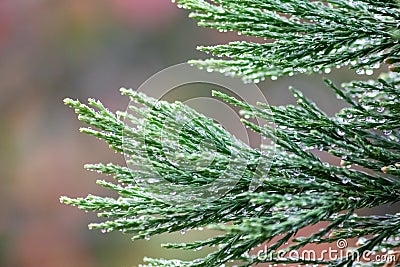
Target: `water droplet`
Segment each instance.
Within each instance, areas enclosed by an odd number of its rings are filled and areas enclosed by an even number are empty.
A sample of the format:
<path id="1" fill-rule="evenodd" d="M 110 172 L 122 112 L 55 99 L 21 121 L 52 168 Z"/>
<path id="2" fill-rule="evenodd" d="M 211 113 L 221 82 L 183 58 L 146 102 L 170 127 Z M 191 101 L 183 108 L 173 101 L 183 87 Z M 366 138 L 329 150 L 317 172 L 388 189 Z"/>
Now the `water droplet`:
<path id="1" fill-rule="evenodd" d="M 255 211 L 259 212 L 264 208 L 262 207 L 259 207 L 255 208 Z"/>
<path id="2" fill-rule="evenodd" d="M 277 80 L 279 78 L 276 76 L 271 76 L 271 78 L 270 76 L 271 80 Z"/>
<path id="3" fill-rule="evenodd" d="M 339 136 L 344 136 L 345 134 L 345 132 L 344 132 L 339 129 L 336 130 L 336 131 Z"/>
<path id="4" fill-rule="evenodd" d="M 158 101 L 157 101 L 154 106 L 154 107 L 156 110 L 160 110 L 161 108 L 161 103 Z"/>
<path id="5" fill-rule="evenodd" d="M 149 239 L 150 241 L 150 235 L 147 235 L 143 238 L 148 241 Z"/>
<path id="6" fill-rule="evenodd" d="M 385 109 L 385 107 L 378 107 L 377 110 L 378 113 L 382 113 Z"/>
<path id="7" fill-rule="evenodd" d="M 319 66 L 314 66 L 313 69 L 314 72 L 319 72 L 321 67 Z"/>
<path id="8" fill-rule="evenodd" d="M 346 184 L 350 182 L 350 179 L 348 178 L 343 178 L 342 181 L 343 184 Z"/>
<path id="9" fill-rule="evenodd" d="M 367 239 L 363 237 L 361 237 L 357 240 L 356 245 L 358 247 L 360 247 L 364 245 L 365 243 L 366 245 Z"/>
<path id="10" fill-rule="evenodd" d="M 364 120 L 367 122 L 375 122 L 373 118 L 372 120 L 372 117 L 368 117 Z"/>
<path id="11" fill-rule="evenodd" d="M 146 181 L 150 184 L 152 184 L 157 183 L 161 181 L 159 179 L 151 178 Z"/>
<path id="12" fill-rule="evenodd" d="M 375 90 L 370 91 L 365 93 L 366 96 L 371 98 L 376 97 L 379 93 L 379 91 Z"/>
<path id="13" fill-rule="evenodd" d="M 366 75 L 373 75 L 374 71 L 371 69 L 367 69 L 365 72 Z"/>
<path id="14" fill-rule="evenodd" d="M 358 75 L 362 75 L 365 74 L 365 70 L 363 69 L 357 69 L 356 72 Z"/>
<path id="15" fill-rule="evenodd" d="M 327 75 L 328 74 L 331 72 L 331 68 L 325 68 L 324 71 Z"/>
<path id="16" fill-rule="evenodd" d="M 351 113 L 347 113 L 346 116 L 348 119 L 352 118 L 353 116 L 353 114 Z"/>
<path id="17" fill-rule="evenodd" d="M 185 228 L 181 230 L 181 234 L 183 235 L 186 234 L 187 230 L 186 228 Z"/>
<path id="18" fill-rule="evenodd" d="M 392 130 L 383 130 L 383 134 L 386 135 L 390 135 L 392 132 Z"/>

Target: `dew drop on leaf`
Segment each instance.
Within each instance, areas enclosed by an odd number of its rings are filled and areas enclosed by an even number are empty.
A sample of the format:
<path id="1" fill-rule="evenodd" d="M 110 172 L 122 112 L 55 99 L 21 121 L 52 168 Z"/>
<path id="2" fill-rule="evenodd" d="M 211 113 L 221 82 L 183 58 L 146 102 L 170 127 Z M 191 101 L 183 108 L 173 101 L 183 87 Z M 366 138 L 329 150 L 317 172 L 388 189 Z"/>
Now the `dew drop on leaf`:
<path id="1" fill-rule="evenodd" d="M 390 135 L 392 132 L 392 130 L 383 130 L 383 134 L 386 135 Z"/>
<path id="2" fill-rule="evenodd" d="M 336 131 L 339 136 L 344 136 L 345 134 L 345 132 L 344 132 L 339 129 L 336 130 Z"/>
<path id="3" fill-rule="evenodd" d="M 371 69 L 367 69 L 365 72 L 366 75 L 373 75 L 374 71 Z"/>
<path id="4" fill-rule="evenodd" d="M 343 178 L 342 181 L 343 184 L 346 184 L 350 182 L 350 179 L 348 178 Z"/>
<path id="5" fill-rule="evenodd" d="M 378 107 L 377 110 L 377 112 L 381 113 L 386 109 L 383 107 Z"/>

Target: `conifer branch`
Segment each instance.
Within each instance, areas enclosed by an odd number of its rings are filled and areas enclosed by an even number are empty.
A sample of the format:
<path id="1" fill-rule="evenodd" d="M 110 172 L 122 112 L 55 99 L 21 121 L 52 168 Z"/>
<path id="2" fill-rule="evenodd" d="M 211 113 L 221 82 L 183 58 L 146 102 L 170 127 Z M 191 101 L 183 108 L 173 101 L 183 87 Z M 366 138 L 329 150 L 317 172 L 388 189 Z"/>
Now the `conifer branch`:
<path id="1" fill-rule="evenodd" d="M 292 75 L 296 73 L 327 72 L 334 68 L 349 64 L 361 74 L 370 74 L 387 58 L 398 55 L 400 51 L 396 31 L 399 19 L 398 7 L 395 1 L 343 0 L 314 1 L 304 0 L 276 0 L 270 1 L 252 0 L 238 1 L 220 0 L 216 1 L 194 0 L 177 0 L 178 5 L 191 11 L 190 17 L 199 21 L 197 25 L 217 29 L 222 32 L 231 31 L 236 31 L 240 34 L 264 38 L 265 42 L 259 43 L 244 41 L 232 42 L 228 44 L 212 46 L 200 46 L 199 50 L 223 59 L 191 60 L 192 64 L 229 75 L 242 77 L 245 81 L 253 81 L 257 82 L 271 76 L 274 80 L 277 76 L 286 75 Z"/>
<path id="2" fill-rule="evenodd" d="M 400 214 L 357 216 L 357 209 L 396 203 L 400 200 L 400 122 L 399 112 L 400 80 L 397 72 L 382 73 L 377 80 L 348 82 L 339 86 L 326 79 L 327 86 L 349 105 L 332 117 L 328 116 L 313 102 L 296 89 L 289 88 L 297 100 L 297 105 L 275 106 L 259 103 L 254 106 L 222 93 L 213 91 L 214 96 L 241 108 L 242 123 L 261 136 L 274 141 L 261 149 L 253 148 L 242 142 L 213 121 L 180 102 L 170 103 L 151 98 L 129 89 L 121 89 L 121 93 L 136 103 L 129 106 L 131 112 L 110 112 L 98 101 L 90 99 L 86 105 L 77 100 L 66 99 L 64 103 L 74 109 L 79 119 L 89 126 L 80 131 L 104 140 L 110 148 L 126 156 L 127 166 L 112 164 L 87 164 L 87 169 L 115 177 L 113 181 L 98 180 L 98 184 L 119 193 L 119 198 L 113 198 L 90 195 L 84 198 L 61 197 L 61 202 L 89 211 L 95 211 L 104 221 L 91 224 L 90 228 L 105 232 L 118 231 L 129 234 L 135 239 L 147 239 L 157 234 L 207 228 L 221 231 L 220 235 L 190 243 L 164 244 L 165 248 L 195 250 L 217 246 L 209 255 L 192 261 L 153 259 L 146 258 L 147 266 L 219 266 L 232 263 L 242 267 L 265 263 L 314 264 L 330 266 L 383 266 L 385 262 L 362 262 L 353 256 L 366 252 L 377 253 L 382 251 L 399 256 L 400 230 Z M 233 30 L 249 35 L 275 39 L 272 43 L 261 44 L 242 42 L 202 49 L 228 58 L 217 60 L 196 61 L 198 65 L 256 81 L 266 76 L 315 71 L 353 62 L 353 68 L 373 69 L 386 58 L 396 67 L 400 61 L 398 39 L 395 34 L 400 14 L 396 1 L 370 0 L 331 0 L 327 1 L 283 0 L 262 1 L 258 0 L 228 1 L 179 0 L 179 6 L 192 10 L 191 16 L 199 20 L 200 25 L 224 30 Z M 279 257 L 277 251 L 281 249 L 287 252 L 303 248 L 309 244 L 332 244 L 350 238 L 358 238 L 357 247 L 349 254 L 336 259 L 293 257 Z M 212 184 L 219 180 L 224 181 L 210 188 L 215 191 L 224 190 L 222 195 L 203 202 L 196 201 L 209 196 L 195 189 Z M 324 222 L 325 227 L 304 237 L 297 236 L 304 227 Z M 326 163 L 317 155 L 320 150 L 337 157 L 337 164 Z M 269 252 L 258 254 L 254 249 L 268 241 Z M 262 119 L 268 122 L 264 125 L 255 124 L 253 118 Z M 174 192 L 164 187 L 166 183 L 174 185 Z M 255 180 L 258 186 L 255 190 L 248 190 Z M 188 199 L 182 202 L 181 193 Z"/>
<path id="3" fill-rule="evenodd" d="M 87 210 L 99 212 L 99 216 L 106 217 L 107 221 L 90 225 L 91 228 L 108 232 L 117 230 L 134 235 L 134 239 L 147 238 L 152 235 L 208 226 L 212 228 L 225 231 L 225 235 L 189 244 L 167 244 L 169 248 L 193 249 L 224 244 L 218 251 L 198 261 L 176 266 L 216 266 L 231 260 L 240 260 L 252 264 L 265 262 L 259 258 L 245 254 L 252 248 L 281 234 L 287 236 L 270 247 L 277 249 L 303 227 L 320 222 L 329 222 L 329 227 L 300 241 L 292 248 L 297 248 L 310 243 L 330 242 L 343 238 L 367 236 L 386 233 L 386 240 L 399 234 L 398 215 L 379 216 L 380 223 L 375 223 L 378 217 L 355 217 L 351 214 L 355 209 L 372 207 L 398 201 L 400 197 L 399 179 L 397 175 L 400 160 L 397 128 L 389 135 L 380 129 L 387 129 L 382 118 L 391 117 L 390 101 L 380 101 L 387 109 L 376 112 L 377 107 L 370 108 L 372 95 L 368 97 L 368 101 L 357 101 L 359 95 L 349 93 L 368 86 L 381 99 L 384 94 L 388 100 L 392 92 L 397 90 L 397 80 L 388 75 L 378 81 L 358 82 L 345 84 L 343 89 L 339 89 L 330 82 L 326 82 L 336 91 L 341 90 L 341 94 L 352 106 L 341 111 L 336 117 L 330 118 L 297 90 L 291 89 L 298 100 L 298 106 L 267 107 L 261 103 L 255 107 L 218 92 L 213 94 L 231 104 L 241 106 L 244 118 L 256 117 L 268 120 L 273 119 L 277 127 L 274 131 L 270 125 L 258 126 L 246 119 L 242 121 L 261 135 L 276 140 L 276 155 L 272 158 L 260 151 L 255 150 L 238 141 L 231 149 L 221 149 L 221 157 L 217 157 L 223 164 L 232 148 L 239 149 L 245 159 L 257 159 L 260 165 L 271 165 L 268 175 L 248 170 L 234 189 L 221 198 L 205 205 L 169 204 L 152 197 L 141 187 L 136 185 L 135 179 L 154 178 L 155 169 L 162 169 L 166 177 L 175 177 L 174 182 L 184 183 L 187 189 L 201 181 L 207 180 L 207 176 L 192 180 L 193 173 L 179 170 L 180 165 L 172 166 L 177 154 L 163 149 L 164 157 L 146 157 L 136 154 L 139 150 L 132 148 L 124 150 L 122 146 L 123 131 L 128 131 L 138 136 L 151 137 L 152 143 L 140 138 L 135 139 L 135 147 L 146 146 L 148 151 L 159 152 L 164 146 L 156 141 L 161 128 L 174 129 L 176 114 L 184 112 L 191 118 L 198 129 L 191 132 L 194 136 L 184 139 L 188 158 L 201 152 L 204 148 L 190 145 L 203 133 L 214 142 L 224 145 L 220 138 L 227 138 L 229 134 L 211 121 L 181 103 L 158 102 L 139 93 L 123 88 L 122 92 L 145 106 L 141 108 L 134 108 L 140 115 L 131 119 L 138 126 L 146 126 L 133 129 L 123 123 L 124 113 L 119 113 L 119 117 L 109 112 L 97 101 L 89 100 L 90 107 L 77 101 L 66 100 L 66 104 L 74 108 L 79 115 L 79 119 L 99 129 L 83 128 L 82 131 L 105 140 L 116 150 L 130 155 L 140 169 L 136 171 L 112 164 L 86 165 L 88 169 L 115 176 L 117 183 L 102 181 L 98 183 L 119 193 L 121 198 L 115 199 L 92 196 L 77 199 L 61 198 L 62 202 Z M 313 149 L 323 150 L 342 158 L 347 163 L 336 166 L 323 162 L 313 153 Z M 254 177 L 262 183 L 255 193 L 248 192 L 248 186 Z M 370 170 L 366 172 L 348 168 L 353 163 Z M 357 116 L 371 116 L 369 120 L 357 119 Z M 238 173 L 227 173 L 233 180 Z M 306 262 L 299 259 L 292 261 L 288 259 L 284 262 Z M 150 264 L 161 264 L 160 261 L 150 261 Z M 208 173 L 219 172 L 218 167 Z M 400 121 L 392 118 L 395 126 Z M 387 170 L 381 171 L 384 166 L 390 166 Z M 337 215 L 347 210 L 347 215 Z M 162 266 L 174 266 L 169 262 Z M 352 228 L 351 232 L 340 230 Z M 333 233 L 334 238 L 326 236 Z M 386 245 L 379 241 L 380 246 Z"/>

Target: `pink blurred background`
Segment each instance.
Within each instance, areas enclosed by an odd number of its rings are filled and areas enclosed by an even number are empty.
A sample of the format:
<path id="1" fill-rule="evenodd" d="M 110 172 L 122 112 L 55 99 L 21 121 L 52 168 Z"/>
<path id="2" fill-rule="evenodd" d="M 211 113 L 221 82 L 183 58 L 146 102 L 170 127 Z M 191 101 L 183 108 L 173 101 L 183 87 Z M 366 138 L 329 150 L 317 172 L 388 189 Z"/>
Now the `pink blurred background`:
<path id="1" fill-rule="evenodd" d="M 159 244 L 177 236 L 161 236 L 148 241 L 131 242 L 130 237 L 118 233 L 104 234 L 86 229 L 89 222 L 100 220 L 93 214 L 86 214 L 76 209 L 60 204 L 58 199 L 62 194 L 73 197 L 85 196 L 89 193 L 105 195 L 113 194 L 94 184 L 99 175 L 83 170 L 83 164 L 95 162 L 116 162 L 124 165 L 123 159 L 109 150 L 107 146 L 96 139 L 79 133 L 78 129 L 81 125 L 72 111 L 63 105 L 62 100 L 66 97 L 78 98 L 84 101 L 88 96 L 98 98 L 112 110 L 125 109 L 128 101 L 119 95 L 118 89 L 122 86 L 136 88 L 150 76 L 168 66 L 205 56 L 195 50 L 197 45 L 221 43 L 239 38 L 233 33 L 222 34 L 216 31 L 197 27 L 195 22 L 187 17 L 188 12 L 179 9 L 168 0 L 62 1 L 39 0 L 25 1 L 2 0 L 0 4 L 0 194 L 0 266 L 9 267 L 73 267 L 137 266 L 144 255 L 156 257 L 178 257 L 181 253 L 159 249 Z M 320 75 L 312 76 L 299 76 L 263 82 L 260 86 L 271 104 L 285 104 L 294 102 L 287 89 L 288 85 L 294 85 L 317 102 L 331 115 L 343 105 L 323 85 Z M 339 82 L 352 79 L 353 72 L 335 71 L 329 77 Z"/>

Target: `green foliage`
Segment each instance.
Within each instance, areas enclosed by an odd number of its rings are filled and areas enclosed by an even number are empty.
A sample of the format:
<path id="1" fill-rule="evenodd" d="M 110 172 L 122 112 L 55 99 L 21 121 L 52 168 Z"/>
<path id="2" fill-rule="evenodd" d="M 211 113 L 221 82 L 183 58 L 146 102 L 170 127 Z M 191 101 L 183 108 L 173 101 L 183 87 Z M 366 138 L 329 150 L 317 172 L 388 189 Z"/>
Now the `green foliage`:
<path id="1" fill-rule="evenodd" d="M 296 73 L 306 73 L 322 71 L 329 72 L 331 68 L 338 67 L 349 64 L 360 73 L 366 72 L 371 73 L 372 68 L 377 68 L 384 58 L 399 54 L 400 48 L 395 32 L 399 19 L 399 15 L 396 2 L 388 0 L 330 0 L 326 1 L 292 0 L 246 0 L 240 1 L 218 0 L 209 2 L 204 0 L 178 0 L 178 5 L 192 11 L 190 17 L 197 19 L 200 26 L 215 28 L 222 32 L 229 31 L 236 31 L 241 34 L 266 39 L 263 43 L 249 42 L 232 42 L 228 44 L 209 47 L 199 47 L 200 50 L 223 59 L 193 60 L 192 63 L 213 71 L 219 71 L 228 75 L 240 76 L 246 81 L 259 81 L 268 76 L 292 75 Z"/>
<path id="2" fill-rule="evenodd" d="M 111 164 L 89 164 L 87 169 L 114 176 L 115 181 L 97 181 L 101 185 L 120 194 L 117 199 L 89 195 L 85 198 L 61 198 L 62 202 L 86 210 L 98 212 L 99 216 L 107 218 L 104 222 L 91 224 L 90 228 L 106 231 L 119 231 L 133 235 L 133 239 L 146 239 L 151 236 L 167 232 L 185 231 L 204 227 L 220 230 L 221 234 L 206 240 L 180 244 L 164 244 L 168 248 L 194 250 L 218 245 L 217 249 L 205 257 L 192 261 L 145 259 L 149 266 L 219 266 L 232 263 L 241 266 L 252 266 L 263 263 L 320 264 L 339 266 L 357 264 L 361 266 L 384 266 L 384 262 L 358 262 L 351 256 L 368 250 L 374 252 L 396 250 L 400 245 L 400 215 L 370 216 L 357 216 L 354 210 L 398 202 L 400 198 L 400 116 L 400 79 L 397 73 L 383 73 L 378 80 L 349 82 L 339 87 L 327 80 L 327 86 L 349 105 L 331 118 L 297 90 L 291 88 L 298 105 L 270 106 L 262 103 L 252 106 L 220 92 L 214 92 L 214 96 L 241 108 L 242 122 L 262 136 L 274 142 L 261 150 L 252 148 L 237 139 L 211 120 L 179 102 L 171 103 L 156 100 L 131 90 L 120 90 L 138 105 L 129 106 L 136 116 L 123 112 L 111 113 L 98 101 L 90 100 L 88 105 L 69 99 L 64 102 L 76 111 L 80 120 L 95 128 L 82 128 L 81 131 L 104 140 L 115 150 L 125 155 L 128 167 Z M 243 42 L 201 49 L 228 59 L 196 61 L 199 65 L 231 75 L 241 76 L 245 80 L 258 80 L 267 76 L 316 71 L 354 62 L 353 67 L 371 69 L 388 57 L 398 58 L 398 40 L 392 36 L 400 15 L 396 1 L 364 0 L 345 1 L 337 0 L 325 1 L 285 0 L 261 1 L 257 0 L 223 1 L 181 0 L 178 4 L 193 11 L 191 16 L 199 20 L 200 25 L 224 30 L 233 30 L 249 35 L 275 39 L 262 44 Z M 211 183 L 222 176 L 236 185 L 219 198 L 193 204 L 183 201 L 169 202 L 154 196 L 154 190 L 162 190 L 159 185 L 163 180 L 175 185 L 178 193 L 191 192 L 200 186 Z M 308 244 L 327 244 L 347 238 L 359 238 L 359 245 L 352 253 L 333 260 L 277 257 L 275 251 L 282 248 L 288 251 L 301 248 Z M 303 228 L 324 221 L 325 227 L 304 238 L 296 235 Z M 326 152 L 337 157 L 337 166 L 324 162 L 315 154 L 317 150 Z M 269 241 L 269 254 L 260 257 L 254 249 Z M 205 168 L 186 168 L 192 164 L 202 166 L 211 156 L 214 161 Z M 271 124 L 257 125 L 252 118 L 264 119 Z M 255 179 L 258 185 L 255 191 L 248 190 Z M 150 181 L 151 186 L 140 186 L 141 180 Z M 200 141 L 208 139 L 213 146 Z M 229 161 L 234 168 L 226 167 Z"/>

